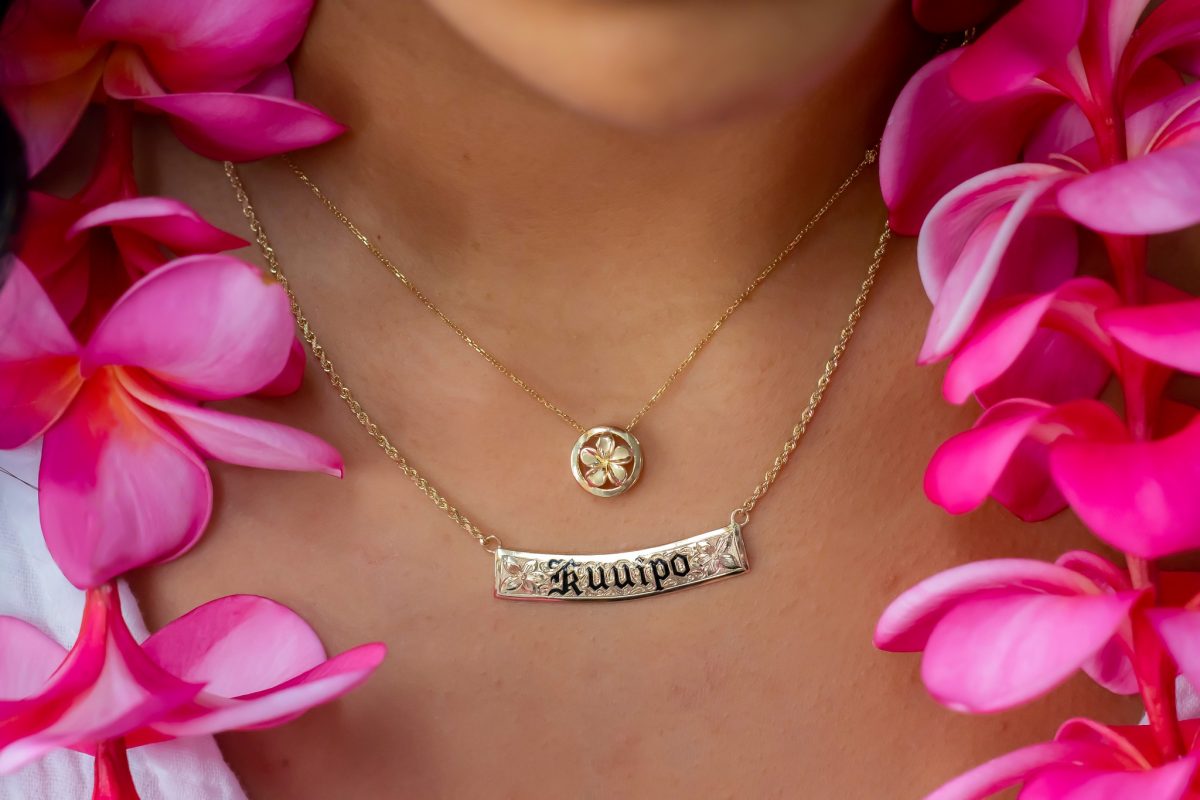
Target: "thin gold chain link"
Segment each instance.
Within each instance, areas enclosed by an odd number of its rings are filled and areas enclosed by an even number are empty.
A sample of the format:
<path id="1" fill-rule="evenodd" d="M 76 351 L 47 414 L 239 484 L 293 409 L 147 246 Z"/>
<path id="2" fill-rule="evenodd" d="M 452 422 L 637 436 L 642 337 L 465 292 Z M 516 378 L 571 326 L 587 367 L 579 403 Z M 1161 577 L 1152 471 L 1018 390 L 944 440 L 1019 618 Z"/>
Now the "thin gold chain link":
<path id="1" fill-rule="evenodd" d="M 369 415 L 337 371 L 300 305 L 297 297 L 281 267 L 277 255 L 253 206 L 235 165 L 225 161 L 224 170 L 270 274 L 284 289 L 301 335 L 331 385 L 359 423 L 385 454 L 424 495 L 490 553 L 503 546 L 497 535 L 485 533 L 445 498 L 398 450 Z M 854 334 L 880 270 L 891 238 L 890 228 L 885 225 L 853 307 L 802 414 L 772 465 L 747 499 L 730 514 L 730 521 L 746 526 L 754 508 L 775 482 L 806 432 L 824 396 Z M 753 286 L 738 299 L 740 303 L 753 290 Z M 863 168 L 864 164 L 847 180 L 852 181 Z M 785 251 L 769 269 L 787 256 Z M 871 150 L 865 163 L 875 160 Z M 803 236 L 803 231 L 793 243 L 792 248 Z M 820 213 L 825 213 L 832 201 Z M 732 312 L 732 305 L 725 316 Z"/>
<path id="2" fill-rule="evenodd" d="M 316 184 L 288 155 L 282 157 L 293 173 L 334 217 L 420 302 L 454 332 L 460 339 L 518 387 L 581 434 L 588 430 L 571 415 L 518 375 L 445 313 L 403 272 L 383 252 Z M 730 318 L 817 225 L 868 166 L 877 160 L 877 147 L 872 147 L 834 192 L 791 240 L 758 274 L 724 311 L 624 428 L 630 432 L 696 358 Z"/>

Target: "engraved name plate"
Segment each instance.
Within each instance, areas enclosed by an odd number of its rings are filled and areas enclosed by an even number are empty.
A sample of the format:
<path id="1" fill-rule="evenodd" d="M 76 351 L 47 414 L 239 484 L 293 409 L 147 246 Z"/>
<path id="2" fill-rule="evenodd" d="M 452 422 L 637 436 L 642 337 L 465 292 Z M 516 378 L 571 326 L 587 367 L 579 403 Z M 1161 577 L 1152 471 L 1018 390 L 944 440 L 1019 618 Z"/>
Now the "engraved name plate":
<path id="1" fill-rule="evenodd" d="M 620 553 L 591 555 L 532 553 L 499 548 L 495 552 L 495 593 L 498 598 L 530 600 L 617 600 L 651 596 L 704 583 L 744 572 L 749 568 L 740 526 L 732 525 L 658 547 Z"/>

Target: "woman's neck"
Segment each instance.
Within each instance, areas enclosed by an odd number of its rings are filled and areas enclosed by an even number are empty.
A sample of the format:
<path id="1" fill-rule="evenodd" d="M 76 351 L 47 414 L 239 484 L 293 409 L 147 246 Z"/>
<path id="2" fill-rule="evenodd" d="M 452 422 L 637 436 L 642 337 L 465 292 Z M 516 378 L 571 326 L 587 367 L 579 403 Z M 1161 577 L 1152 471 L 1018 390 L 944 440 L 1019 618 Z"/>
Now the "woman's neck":
<path id="1" fill-rule="evenodd" d="M 916 43 L 906 19 L 889 19 L 795 100 L 682 131 L 625 130 L 564 108 L 529 89 L 477 52 L 421 3 L 322 2 L 295 65 L 299 95 L 348 124 L 353 132 L 333 145 L 302 156 L 301 163 L 361 218 L 366 228 L 387 234 L 388 245 L 443 272 L 461 275 L 476 269 L 511 277 L 514 270 L 533 279 L 585 269 L 590 276 L 620 280 L 658 268 L 676 275 L 769 258 L 877 139 L 888 104 L 911 67 Z M 795 46 L 805 47 L 801 32 Z"/>

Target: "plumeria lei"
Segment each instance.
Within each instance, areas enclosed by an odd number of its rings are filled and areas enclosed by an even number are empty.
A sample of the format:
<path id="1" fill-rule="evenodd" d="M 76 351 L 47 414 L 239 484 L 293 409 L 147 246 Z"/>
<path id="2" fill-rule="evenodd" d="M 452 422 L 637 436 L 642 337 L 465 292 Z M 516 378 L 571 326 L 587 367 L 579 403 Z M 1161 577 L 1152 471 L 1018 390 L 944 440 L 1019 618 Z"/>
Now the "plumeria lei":
<path id="1" fill-rule="evenodd" d="M 86 595 L 78 636 L 69 651 L 23 620 L 0 616 L 0 774 L 62 747 L 95 755 L 94 798 L 137 798 L 126 749 L 178 737 L 281 724 L 361 683 L 383 659 L 384 646 L 369 643 L 329 659 L 315 633 L 296 613 L 266 598 L 242 595 L 213 599 L 138 643 L 122 619 L 118 578 L 136 568 L 177 558 L 198 542 L 209 521 L 214 493 L 205 460 L 216 459 L 244 466 L 341 474 L 341 458 L 330 445 L 302 431 L 209 408 L 204 403 L 252 394 L 281 395 L 298 389 L 305 364 L 285 294 L 252 266 L 222 253 L 245 245 L 175 199 L 141 196 L 133 176 L 132 123 L 134 113 L 164 114 L 182 143 L 211 158 L 246 160 L 322 143 L 344 128 L 316 109 L 293 99 L 286 60 L 306 28 L 313 0 L 213 1 L 199 11 L 193 3 L 139 0 L 17 0 L 0 26 L 0 98 L 23 136 L 32 175 L 54 160 L 89 106 L 98 106 L 105 121 L 104 143 L 85 188 L 68 198 L 33 192 L 0 295 L 0 448 L 17 448 L 40 438 L 39 515 L 48 550 L 65 577 Z"/>
<path id="2" fill-rule="evenodd" d="M 973 398 L 984 408 L 975 426 L 944 443 L 935 453 L 924 478 L 928 497 L 952 513 L 967 513 L 991 497 L 1026 521 L 1038 521 L 1069 507 L 1103 543 L 1124 553 L 1124 567 L 1091 552 L 1066 552 L 1054 564 L 1022 558 L 966 564 L 926 579 L 897 598 L 877 624 L 876 645 L 888 651 L 923 651 L 922 678 L 931 695 L 951 708 L 976 714 L 1006 709 L 1044 694 L 1080 669 L 1115 693 L 1141 695 L 1149 722 L 1139 726 L 1112 726 L 1085 719 L 1068 720 L 1052 740 L 999 757 L 942 786 L 928 800 L 974 800 L 1020 784 L 1020 799 L 1194 800 L 1200 797 L 1200 722 L 1179 720 L 1175 691 L 1178 675 L 1200 687 L 1200 575 L 1160 570 L 1158 559 L 1200 549 L 1200 412 L 1168 396 L 1168 384 L 1177 373 L 1200 374 L 1200 301 L 1148 271 L 1148 237 L 1200 223 L 1200 2 L 1189 0 L 1023 0 L 1018 3 L 916 1 L 915 14 L 931 30 L 951 31 L 993 20 L 974 42 L 937 57 L 909 81 L 891 114 L 881 153 L 881 182 L 896 231 L 917 236 L 920 273 L 934 309 L 919 360 L 928 363 L 949 359 L 943 394 L 954 404 Z M 1097 266 L 1083 254 L 1103 253 Z"/>

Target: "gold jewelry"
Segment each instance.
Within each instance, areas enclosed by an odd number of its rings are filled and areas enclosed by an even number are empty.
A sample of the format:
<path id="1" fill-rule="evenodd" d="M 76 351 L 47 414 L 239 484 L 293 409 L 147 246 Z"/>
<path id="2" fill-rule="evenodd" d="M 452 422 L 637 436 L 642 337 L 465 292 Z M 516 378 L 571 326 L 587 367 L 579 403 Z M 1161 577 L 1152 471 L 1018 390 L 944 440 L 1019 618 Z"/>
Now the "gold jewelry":
<path id="1" fill-rule="evenodd" d="M 752 511 L 778 478 L 806 432 L 857 327 L 883 261 L 892 234 L 886 223 L 853 307 L 807 403 L 778 456 L 745 501 L 731 512 L 726 527 L 650 549 L 612 554 L 593 555 L 537 553 L 505 549 L 497 535 L 485 533 L 453 505 L 411 465 L 368 414 L 340 376 L 303 311 L 233 163 L 225 161 L 225 172 L 269 271 L 286 292 L 301 335 L 335 391 L 368 434 L 408 479 L 454 522 L 493 555 L 494 595 L 508 599 L 577 600 L 607 600 L 651 596 L 739 574 L 749 568 L 741 529 L 749 524 Z M 875 161 L 875 149 L 868 152 L 867 163 Z"/>
<path id="2" fill-rule="evenodd" d="M 282 157 L 293 173 L 337 220 L 421 303 L 457 334 L 461 340 L 546 409 L 571 426 L 579 435 L 571 451 L 570 471 L 581 488 L 598 497 L 613 497 L 624 493 L 635 484 L 642 471 L 643 462 L 642 447 L 632 432 L 636 425 L 694 360 L 734 313 L 794 250 L 859 176 L 876 159 L 876 149 L 872 148 L 821 207 L 783 249 L 730 304 L 624 428 L 609 426 L 586 427 L 509 368 L 439 308 L 382 251 L 311 179 L 289 156 Z"/>

